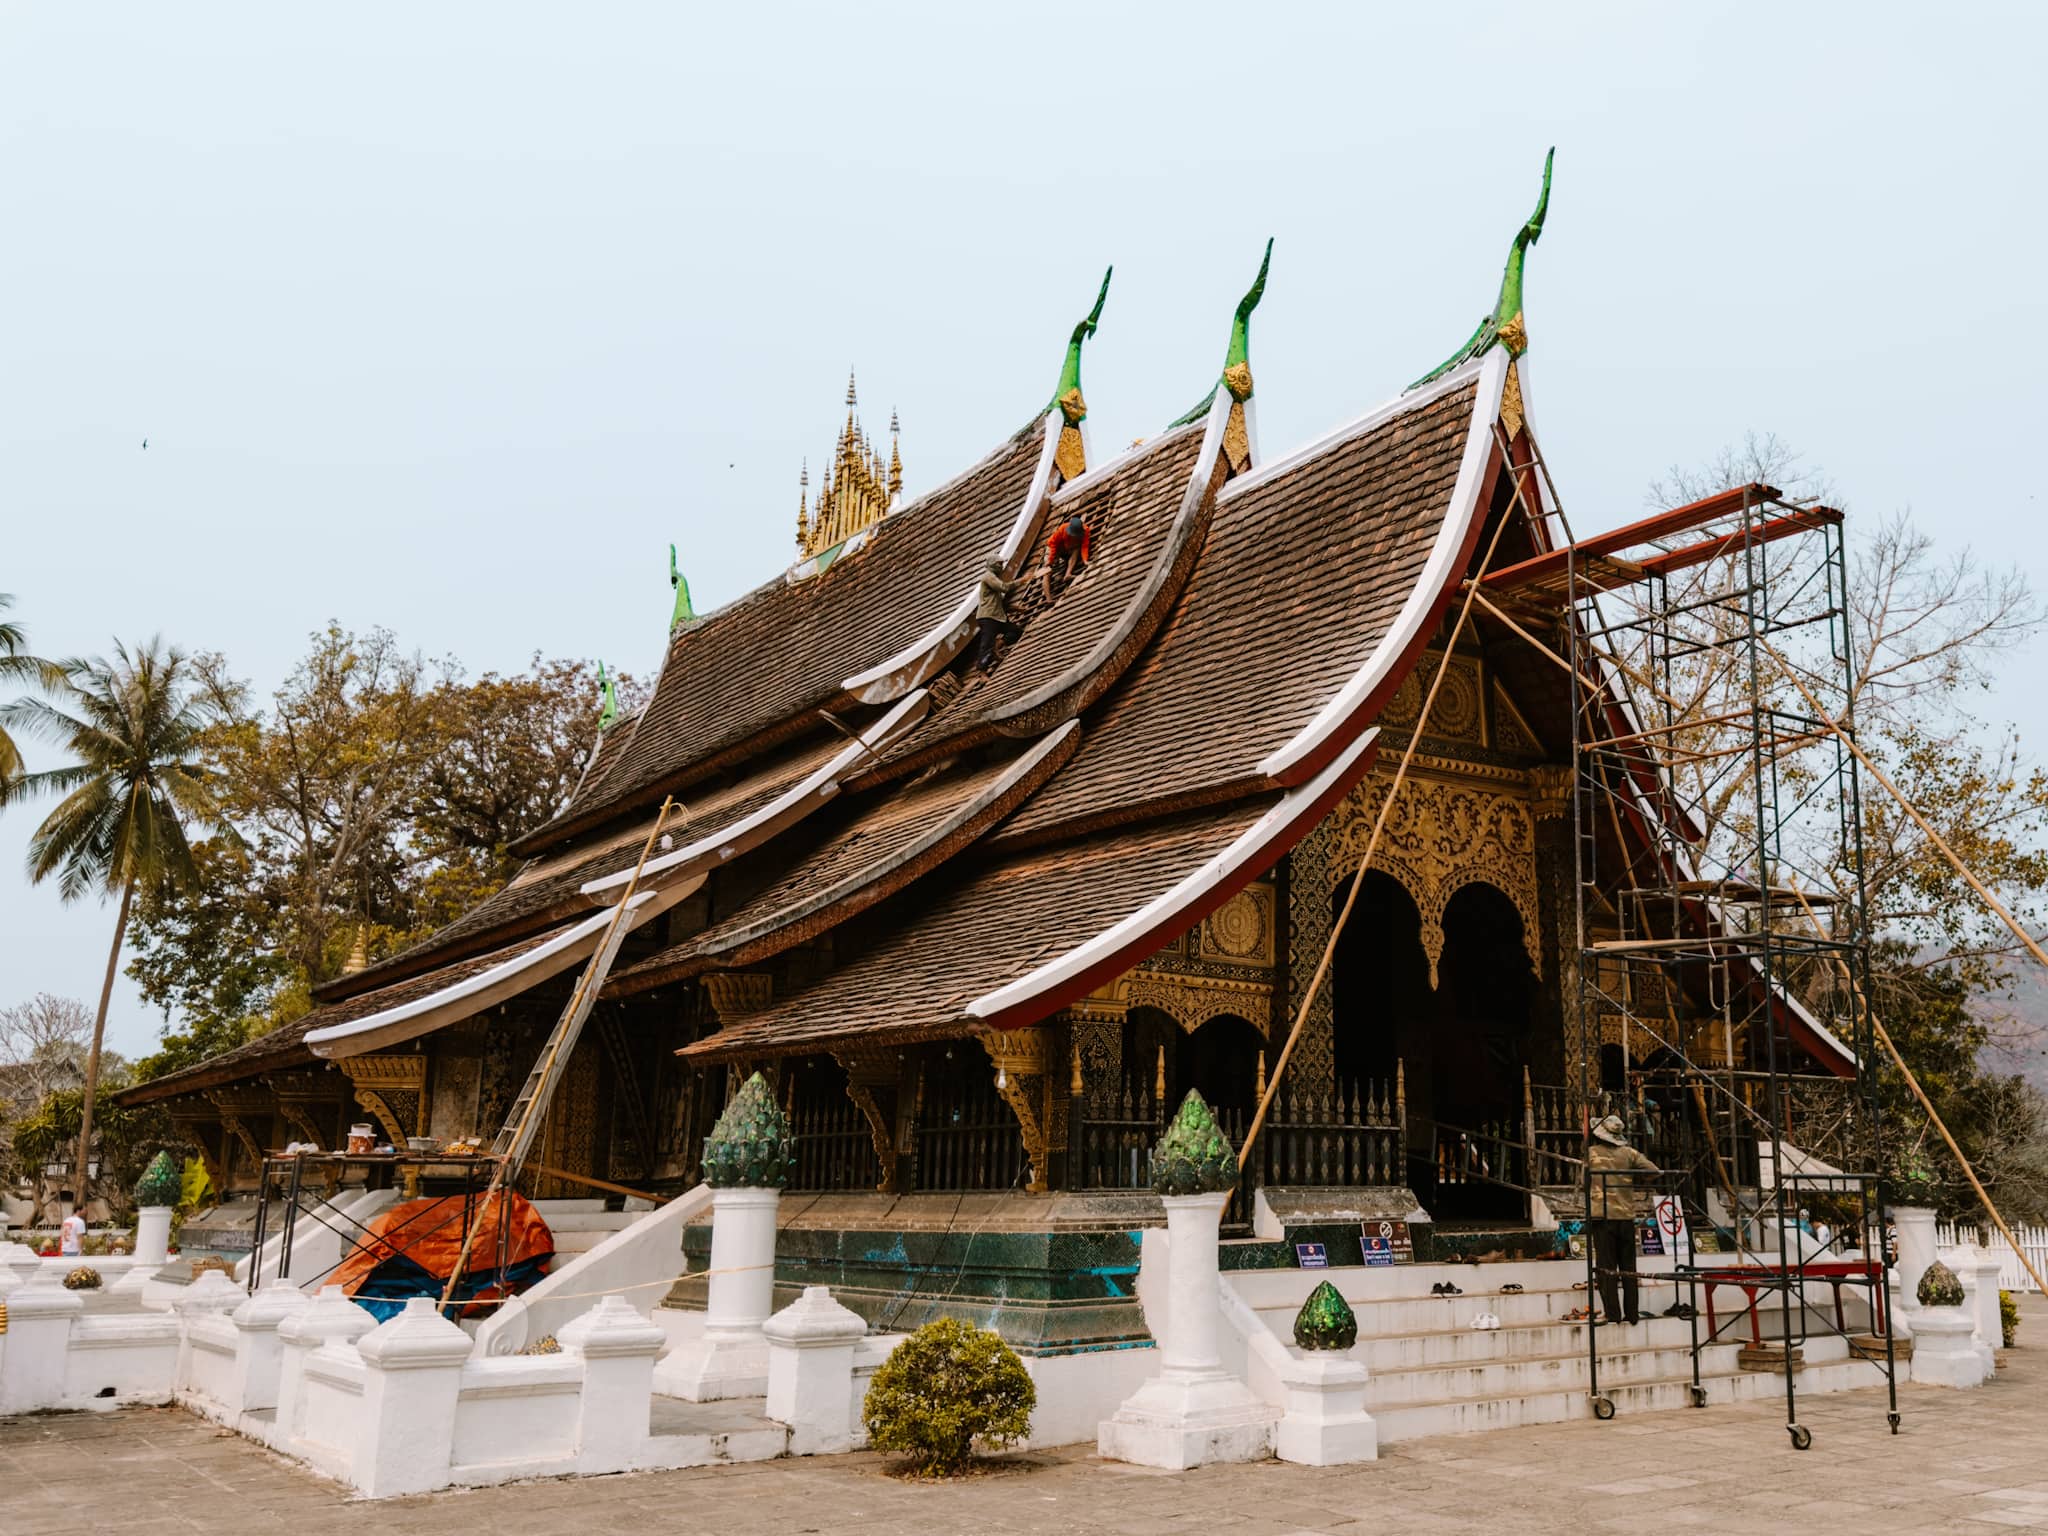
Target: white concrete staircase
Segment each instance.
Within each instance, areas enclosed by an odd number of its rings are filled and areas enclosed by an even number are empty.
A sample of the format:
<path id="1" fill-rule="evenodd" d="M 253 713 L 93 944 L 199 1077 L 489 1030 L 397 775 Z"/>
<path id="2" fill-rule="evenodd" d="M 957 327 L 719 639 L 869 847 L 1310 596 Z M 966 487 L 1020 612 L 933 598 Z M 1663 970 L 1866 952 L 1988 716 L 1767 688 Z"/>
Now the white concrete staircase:
<path id="1" fill-rule="evenodd" d="M 1582 1261 L 1534 1261 L 1496 1264 L 1234 1272 L 1222 1276 L 1254 1318 L 1284 1343 L 1291 1343 L 1293 1319 L 1310 1290 L 1324 1278 L 1337 1285 L 1358 1318 L 1359 1341 L 1350 1352 L 1368 1370 L 1366 1405 L 1378 1423 L 1380 1443 L 1592 1416 L 1587 1324 L 1564 1315 L 1587 1304 Z M 1675 1284 L 1645 1279 L 1642 1323 L 1600 1328 L 1600 1389 L 1621 1415 L 1693 1405 L 1689 1322 L 1657 1315 L 1679 1298 Z M 1782 1375 L 1739 1369 L 1736 1359 L 1749 1328 L 1742 1320 L 1702 1353 L 1701 1380 L 1709 1404 L 1782 1394 Z M 1797 1385 L 1801 1394 L 1881 1384 L 1880 1367 L 1851 1357 L 1845 1340 L 1816 1325 L 1809 1332 Z M 1465 1294 L 1445 1298 L 1428 1294 L 1435 1282 L 1455 1283 Z M 1475 1330 L 1471 1320 L 1485 1312 L 1501 1318 L 1498 1330 Z M 1740 1306 L 1739 1292 L 1723 1290 L 1728 1309 Z M 1510 1282 L 1524 1287 L 1519 1293 L 1501 1293 Z"/>

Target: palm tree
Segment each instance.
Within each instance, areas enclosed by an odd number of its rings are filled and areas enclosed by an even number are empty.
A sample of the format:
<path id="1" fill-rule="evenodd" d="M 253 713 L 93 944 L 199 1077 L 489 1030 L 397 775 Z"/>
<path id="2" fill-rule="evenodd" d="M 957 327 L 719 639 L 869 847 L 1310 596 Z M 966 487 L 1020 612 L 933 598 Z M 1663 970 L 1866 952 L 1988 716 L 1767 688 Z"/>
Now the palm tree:
<path id="1" fill-rule="evenodd" d="M 12 681 L 29 681 L 46 686 L 55 680 L 57 670 L 53 664 L 28 654 L 24 650 L 27 640 L 25 629 L 18 623 L 0 619 L 0 677 Z M 5 727 L 0 727 L 0 803 L 4 803 L 6 786 L 21 774 L 25 765 L 16 743 Z M 12 607 L 15 600 L 12 594 L 0 593 L 0 614 Z"/>
<path id="2" fill-rule="evenodd" d="M 116 641 L 113 659 L 68 660 L 55 665 L 43 679 L 48 698 L 21 698 L 0 710 L 0 730 L 17 730 L 65 749 L 76 761 L 68 766 L 17 774 L 0 789 L 0 806 L 40 794 L 63 796 L 30 838 L 27 867 L 34 884 L 55 873 L 66 903 L 89 893 L 119 896 L 118 915 L 88 1055 L 78 1160 L 77 1205 L 84 1205 L 104 1029 L 120 955 L 137 887 L 188 881 L 195 874 L 186 823 L 209 829 L 218 817 L 206 770 L 199 761 L 202 738 L 217 713 L 187 655 L 155 639 L 133 652 Z"/>

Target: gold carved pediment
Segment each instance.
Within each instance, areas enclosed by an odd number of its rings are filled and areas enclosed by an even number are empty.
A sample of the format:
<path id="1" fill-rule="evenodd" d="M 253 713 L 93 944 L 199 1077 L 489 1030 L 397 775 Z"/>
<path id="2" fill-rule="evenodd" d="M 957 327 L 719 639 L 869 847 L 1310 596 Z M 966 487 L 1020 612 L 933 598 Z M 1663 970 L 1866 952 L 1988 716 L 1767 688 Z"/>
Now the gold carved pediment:
<path id="1" fill-rule="evenodd" d="M 1520 916 L 1524 948 L 1538 972 L 1542 967 L 1535 857 L 1535 817 L 1526 799 L 1473 784 L 1412 775 L 1405 780 L 1374 853 L 1373 867 L 1398 880 L 1417 904 L 1432 986 L 1436 986 L 1445 937 L 1442 922 L 1451 898 L 1469 884 L 1488 884 L 1507 896 Z M 1352 791 L 1333 814 L 1341 863 L 1357 864 L 1369 844 L 1389 780 L 1375 774 Z"/>

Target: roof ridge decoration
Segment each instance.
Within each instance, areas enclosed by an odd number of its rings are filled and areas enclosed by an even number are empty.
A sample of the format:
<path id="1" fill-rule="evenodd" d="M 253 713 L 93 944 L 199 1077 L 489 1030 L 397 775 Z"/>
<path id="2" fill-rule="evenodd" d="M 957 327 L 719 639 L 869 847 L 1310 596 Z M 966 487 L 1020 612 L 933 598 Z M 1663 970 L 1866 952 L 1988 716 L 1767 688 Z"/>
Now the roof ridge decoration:
<path id="1" fill-rule="evenodd" d="M 607 673 L 604 662 L 600 659 L 598 663 L 598 679 L 601 693 L 602 705 L 598 724 L 601 733 L 608 731 L 619 718 L 620 710 L 613 679 Z"/>
<path id="2" fill-rule="evenodd" d="M 807 460 L 800 478 L 800 500 L 796 536 L 801 562 L 817 559 L 819 572 L 829 563 L 833 551 L 853 541 L 893 511 L 901 498 L 903 475 L 900 451 L 900 420 L 891 410 L 891 453 L 887 458 L 871 443 L 857 414 L 857 387 L 854 371 L 850 369 L 846 397 L 847 417 L 813 504 L 809 493 Z"/>
<path id="3" fill-rule="evenodd" d="M 1232 402 L 1224 439 L 1224 452 L 1232 473 L 1240 473 L 1250 466 L 1253 456 L 1250 427 L 1246 409 L 1253 396 L 1254 382 L 1248 359 L 1250 317 L 1262 298 L 1269 271 L 1273 240 L 1269 238 L 1256 278 L 1235 309 L 1224 366 L 1217 383 L 1194 408 L 1170 424 L 1177 427 L 1198 420 L 1212 408 L 1218 387 L 1227 391 Z"/>
<path id="4" fill-rule="evenodd" d="M 1442 364 L 1411 385 L 1410 389 L 1421 387 L 1498 344 L 1505 347 L 1511 358 L 1519 358 L 1527 349 L 1522 290 L 1526 251 L 1539 240 L 1546 218 L 1555 152 L 1554 145 L 1546 155 L 1541 191 L 1535 211 L 1514 236 L 1505 265 L 1496 304 L 1463 346 Z"/>
<path id="5" fill-rule="evenodd" d="M 1086 472 L 1086 445 L 1080 429 L 1088 414 L 1081 386 L 1080 369 L 1083 343 L 1097 331 L 1113 272 L 1113 265 L 1106 269 L 1097 297 L 1091 310 L 1073 329 L 1054 396 L 1047 406 L 1047 412 L 1056 407 L 1061 413 L 1063 423 L 1055 456 L 1055 466 L 1064 481 L 1071 482 Z"/>
<path id="6" fill-rule="evenodd" d="M 676 545 L 672 542 L 669 546 L 670 580 L 674 593 L 674 603 L 671 619 L 670 632 L 684 625 L 697 623 L 698 616 L 693 606 L 687 581 L 679 570 Z"/>

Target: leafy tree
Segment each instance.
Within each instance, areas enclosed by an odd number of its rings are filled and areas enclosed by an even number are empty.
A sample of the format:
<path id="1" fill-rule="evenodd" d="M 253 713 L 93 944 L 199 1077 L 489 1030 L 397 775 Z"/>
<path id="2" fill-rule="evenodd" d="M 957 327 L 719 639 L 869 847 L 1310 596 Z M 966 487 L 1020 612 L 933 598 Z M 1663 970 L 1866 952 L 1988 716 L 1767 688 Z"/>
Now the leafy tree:
<path id="1" fill-rule="evenodd" d="M 358 944 L 373 962 L 423 937 L 501 886 L 517 866 L 506 846 L 550 817 L 571 792 L 596 736 L 596 682 L 585 663 L 535 659 L 527 673 L 466 678 L 452 661 L 428 662 L 381 629 L 358 634 L 331 623 L 311 636 L 308 652 L 260 710 L 218 656 L 202 659 L 220 716 L 201 746 L 216 783 L 223 832 L 193 845 L 196 882 L 143 892 L 132 973 L 146 997 L 185 1023 L 141 1069 L 147 1076 L 169 1071 L 295 1017 L 311 1006 L 311 988 L 341 973 Z"/>
<path id="2" fill-rule="evenodd" d="M 217 811 L 198 748 L 214 714 L 187 655 L 154 639 L 133 651 L 117 643 L 113 657 L 61 662 L 61 675 L 45 678 L 48 698 L 24 697 L 0 710 L 0 724 L 60 745 L 75 761 L 65 766 L 22 774 L 8 784 L 2 804 L 49 794 L 62 797 L 31 836 L 27 866 L 33 883 L 57 875 L 61 897 L 68 903 L 87 894 L 118 895 L 118 914 L 87 1058 L 78 1135 L 80 1170 L 90 1161 L 106 1014 L 136 891 L 189 882 L 195 874 L 186 826 L 209 827 Z"/>

